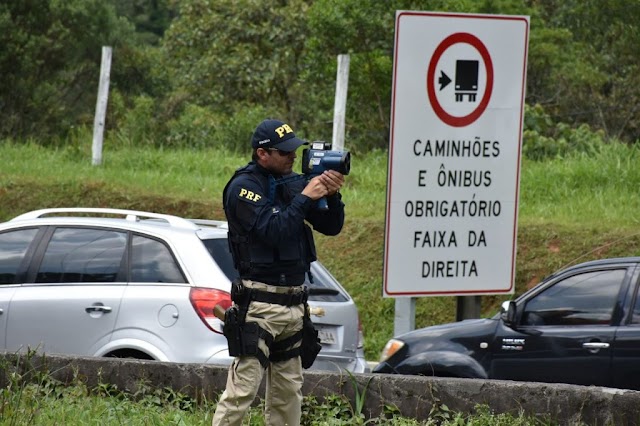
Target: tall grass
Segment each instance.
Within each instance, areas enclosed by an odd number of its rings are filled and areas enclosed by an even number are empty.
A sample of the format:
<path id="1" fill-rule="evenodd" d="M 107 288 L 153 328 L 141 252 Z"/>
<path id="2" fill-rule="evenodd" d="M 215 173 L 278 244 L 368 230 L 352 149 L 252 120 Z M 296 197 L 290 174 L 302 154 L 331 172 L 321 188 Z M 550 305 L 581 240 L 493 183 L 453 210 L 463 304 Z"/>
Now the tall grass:
<path id="1" fill-rule="evenodd" d="M 102 165 L 92 167 L 90 147 L 74 145 L 53 149 L 44 148 L 34 143 L 18 144 L 5 141 L 0 143 L 0 157 L 2 164 L 0 171 L 0 188 L 5 187 L 13 181 L 21 180 L 39 183 L 99 182 L 109 188 L 115 188 L 124 192 L 159 194 L 202 202 L 221 203 L 222 190 L 234 171 L 249 161 L 250 153 L 241 154 L 223 149 L 203 149 L 199 150 L 120 147 L 113 151 L 105 146 Z M 353 167 L 343 191 L 344 199 L 349 204 L 349 216 L 376 219 L 384 219 L 384 205 L 386 177 L 386 154 L 379 151 L 362 156 L 352 158 Z M 301 151 L 293 169 L 300 171 Z"/>
<path id="2" fill-rule="evenodd" d="M 519 215 L 520 219 L 529 222 L 552 221 L 558 223 L 592 225 L 607 224 L 607 226 L 630 227 L 637 225 L 640 221 L 640 199 L 639 195 L 640 181 L 640 148 L 636 146 L 629 147 L 618 143 L 604 146 L 597 156 L 580 154 L 564 159 L 556 159 L 543 162 L 524 161 L 522 166 L 520 208 Z"/>
<path id="3" fill-rule="evenodd" d="M 141 148 L 122 146 L 116 149 L 105 147 L 102 166 L 91 166 L 90 144 L 70 144 L 67 148 L 47 149 L 33 143 L 18 144 L 5 141 L 0 143 L 0 188 L 5 187 L 15 180 L 37 182 L 98 182 L 121 191 L 145 192 L 204 202 L 219 203 L 223 188 L 233 171 L 247 162 L 250 155 L 219 149 L 204 149 L 200 150 Z M 640 222 L 640 198 L 638 194 L 640 182 L 640 148 L 617 144 L 606 145 L 596 157 L 581 154 L 566 158 L 539 162 L 524 159 L 521 166 L 519 219 L 521 223 L 536 223 L 547 221 L 564 224 L 599 224 L 603 222 L 620 227 L 632 227 Z M 371 221 L 383 221 L 385 213 L 387 169 L 387 156 L 385 151 L 375 151 L 352 157 L 352 168 L 343 191 L 349 217 Z M 298 158 L 295 170 L 300 168 Z"/>

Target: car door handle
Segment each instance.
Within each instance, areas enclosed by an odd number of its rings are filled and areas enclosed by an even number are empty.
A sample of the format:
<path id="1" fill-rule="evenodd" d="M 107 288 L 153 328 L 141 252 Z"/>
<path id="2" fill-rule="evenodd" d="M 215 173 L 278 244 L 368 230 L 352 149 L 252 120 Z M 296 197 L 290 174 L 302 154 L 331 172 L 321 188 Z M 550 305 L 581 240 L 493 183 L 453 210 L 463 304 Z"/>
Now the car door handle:
<path id="1" fill-rule="evenodd" d="M 112 308 L 107 306 L 101 306 L 97 305 L 99 306 L 94 306 L 86 307 L 85 310 L 87 313 L 98 312 L 110 313 L 112 310 Z"/>
<path id="2" fill-rule="evenodd" d="M 583 343 L 582 347 L 588 349 L 606 349 L 610 347 L 610 344 L 605 342 L 586 342 L 588 343 Z"/>

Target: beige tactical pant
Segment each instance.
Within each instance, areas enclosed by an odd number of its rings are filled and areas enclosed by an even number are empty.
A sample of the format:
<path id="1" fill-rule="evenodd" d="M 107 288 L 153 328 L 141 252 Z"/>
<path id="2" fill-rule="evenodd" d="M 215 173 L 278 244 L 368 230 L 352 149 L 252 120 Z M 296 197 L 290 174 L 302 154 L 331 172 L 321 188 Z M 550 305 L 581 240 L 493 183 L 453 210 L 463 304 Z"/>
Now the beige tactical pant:
<path id="1" fill-rule="evenodd" d="M 265 424 L 272 426 L 300 426 L 303 376 L 300 356 L 284 361 L 270 364 L 267 368 L 265 404 Z M 265 372 L 258 359 L 252 356 L 235 357 L 229 371 L 225 389 L 219 401 L 211 425 L 241 425 L 244 417 L 255 398 Z M 246 318 L 246 322 L 255 322 L 274 336 L 274 342 L 285 339 L 302 329 L 304 310 L 304 304 L 289 307 L 280 305 L 252 301 L 249 306 Z M 245 285 L 265 291 L 280 292 L 287 291 L 288 287 L 278 287 L 244 280 Z M 258 345 L 268 358 L 269 350 L 262 338 Z M 291 347 L 300 346 L 299 341 Z"/>

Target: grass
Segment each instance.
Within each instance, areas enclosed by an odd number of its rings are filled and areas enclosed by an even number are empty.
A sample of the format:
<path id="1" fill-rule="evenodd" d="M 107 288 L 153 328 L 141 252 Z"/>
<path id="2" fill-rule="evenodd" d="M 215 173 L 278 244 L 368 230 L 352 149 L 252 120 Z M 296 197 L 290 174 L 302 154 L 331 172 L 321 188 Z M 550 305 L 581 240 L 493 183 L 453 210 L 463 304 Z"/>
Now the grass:
<path id="1" fill-rule="evenodd" d="M 162 197 L 167 196 L 179 200 L 188 200 L 192 202 L 208 203 L 219 208 L 222 191 L 227 181 L 236 169 L 246 164 L 250 155 L 215 149 L 199 150 L 171 150 L 123 147 L 114 151 L 104 150 L 102 166 L 92 166 L 90 147 L 77 148 L 73 146 L 55 149 L 47 149 L 34 143 L 16 144 L 5 141 L 0 143 L 0 156 L 3 165 L 0 174 L 0 188 L 23 182 L 38 184 L 46 183 L 64 185 L 84 184 L 118 192 L 123 195 L 144 193 L 150 196 Z M 385 181 L 379 171 L 386 170 L 386 153 L 378 151 L 361 159 L 368 165 L 360 170 L 353 168 L 343 192 L 347 196 L 352 207 L 348 212 L 351 218 L 372 218 L 383 220 L 384 216 Z M 295 169 L 300 170 L 299 157 Z M 355 156 L 352 161 L 360 162 Z"/>
<path id="2" fill-rule="evenodd" d="M 640 149 L 619 144 L 607 145 L 598 156 L 581 155 L 567 159 L 560 159 L 543 162 L 524 162 L 522 169 L 521 185 L 520 222 L 524 224 L 549 222 L 565 225 L 620 227 L 626 228 L 636 226 L 640 223 L 640 197 L 638 197 L 638 185 L 640 181 L 640 170 L 637 166 L 640 162 Z"/>
<path id="3" fill-rule="evenodd" d="M 106 143 L 102 166 L 91 166 L 90 136 L 82 144 L 73 140 L 64 148 L 47 149 L 33 143 L 18 144 L 0 141 L 0 220 L 5 220 L 29 210 L 47 207 L 79 206 L 129 208 L 211 219 L 224 219 L 220 200 L 223 187 L 234 170 L 247 162 L 248 155 L 213 149 L 203 150 L 168 150 L 122 146 L 115 148 Z M 516 295 L 521 293 L 550 273 L 572 262 L 612 256 L 640 255 L 640 236 L 639 223 L 640 149 L 617 144 L 605 146 L 597 157 L 579 156 L 542 162 L 522 161 L 516 271 Z M 382 271 L 387 163 L 386 152 L 376 151 L 352 157 L 351 173 L 342 192 L 347 208 L 347 219 L 344 231 L 337 237 L 317 237 L 319 257 L 354 298 L 358 307 L 365 334 L 366 359 L 376 360 L 383 346 L 393 333 L 394 299 L 382 297 Z M 455 297 L 423 297 L 416 301 L 416 327 L 455 321 L 456 301 Z M 481 310 L 484 316 L 492 315 L 509 296 L 482 296 Z"/>

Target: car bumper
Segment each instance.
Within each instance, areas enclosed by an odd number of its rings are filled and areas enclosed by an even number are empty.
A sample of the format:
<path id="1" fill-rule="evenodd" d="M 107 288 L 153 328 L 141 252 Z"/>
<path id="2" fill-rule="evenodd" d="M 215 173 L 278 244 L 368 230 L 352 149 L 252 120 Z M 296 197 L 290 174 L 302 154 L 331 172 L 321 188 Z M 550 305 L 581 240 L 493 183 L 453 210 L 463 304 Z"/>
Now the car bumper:
<path id="1" fill-rule="evenodd" d="M 310 369 L 312 371 L 331 371 L 338 372 L 346 370 L 355 373 L 367 373 L 371 371 L 365 359 L 358 357 L 345 357 L 322 355 L 321 352 Z"/>
<path id="2" fill-rule="evenodd" d="M 208 364 L 220 365 L 227 366 L 231 365 L 234 358 L 229 355 L 227 349 L 220 351 L 216 353 L 208 359 L 207 359 L 205 363 Z"/>
<path id="3" fill-rule="evenodd" d="M 378 363 L 372 370 L 372 373 L 393 374 L 398 374 L 392 366 L 385 362 L 380 362 L 382 363 Z"/>
<path id="4" fill-rule="evenodd" d="M 345 370 L 355 373 L 367 373 L 371 371 L 369 366 L 364 358 L 356 357 L 349 357 L 329 356 L 320 354 L 316 359 L 313 365 L 309 370 L 314 371 L 330 371 L 339 372 Z M 227 366 L 231 364 L 234 358 L 228 355 L 228 351 L 225 350 L 217 353 L 211 357 L 206 362 L 206 364 L 222 365 Z"/>

